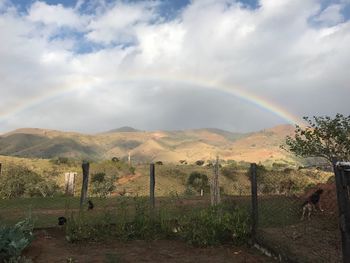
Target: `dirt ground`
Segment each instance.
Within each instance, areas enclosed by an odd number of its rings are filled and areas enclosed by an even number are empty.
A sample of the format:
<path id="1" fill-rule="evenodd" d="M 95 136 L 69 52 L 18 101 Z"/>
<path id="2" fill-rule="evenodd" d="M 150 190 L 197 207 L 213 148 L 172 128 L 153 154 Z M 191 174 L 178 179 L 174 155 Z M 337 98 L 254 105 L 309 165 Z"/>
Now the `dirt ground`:
<path id="1" fill-rule="evenodd" d="M 261 243 L 270 248 L 287 257 L 294 262 L 304 263 L 308 262 L 312 263 L 317 262 L 338 263 L 342 262 L 341 255 L 341 243 L 339 230 L 330 228 L 328 222 L 319 222 L 315 219 L 310 221 L 293 225 L 282 227 L 284 228 L 265 228 L 260 230 L 258 236 Z"/>
<path id="2" fill-rule="evenodd" d="M 65 241 L 64 234 L 62 229 L 49 229 L 45 230 L 36 230 L 36 238 L 30 247 L 25 251 L 24 255 L 29 258 L 38 263 L 57 262 L 126 262 L 165 262 L 169 263 L 174 262 L 215 262 L 219 263 L 224 262 L 247 263 L 270 262 L 274 262 L 273 260 L 260 254 L 257 250 L 244 247 L 223 246 L 206 248 L 196 248 L 180 241 L 170 240 L 143 241 L 139 240 L 126 242 L 118 241 L 110 241 L 102 243 L 94 243 L 72 244 Z"/>

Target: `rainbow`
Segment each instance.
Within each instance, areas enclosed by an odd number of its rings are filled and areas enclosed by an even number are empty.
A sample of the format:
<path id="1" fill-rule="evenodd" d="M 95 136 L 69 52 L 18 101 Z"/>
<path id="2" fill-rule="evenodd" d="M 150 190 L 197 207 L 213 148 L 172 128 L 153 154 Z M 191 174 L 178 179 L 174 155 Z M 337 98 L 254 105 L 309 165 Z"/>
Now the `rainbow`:
<path id="1" fill-rule="evenodd" d="M 122 75 L 111 76 L 119 82 L 146 82 L 146 81 L 174 83 L 178 84 L 191 85 L 195 87 L 203 88 L 211 90 L 219 90 L 256 106 L 257 107 L 269 112 L 280 117 L 288 123 L 303 126 L 304 123 L 302 119 L 288 111 L 276 103 L 257 95 L 247 91 L 242 88 L 205 79 L 181 74 L 162 74 L 142 73 L 144 74 L 130 73 L 127 72 Z M 34 97 L 21 101 L 4 111 L 0 111 L 0 122 L 3 122 L 12 117 L 25 111 L 38 106 L 51 100 L 58 99 L 83 89 L 97 89 L 102 80 L 98 77 L 85 75 L 85 76 L 76 77 L 57 87 L 53 87 L 51 90 Z"/>

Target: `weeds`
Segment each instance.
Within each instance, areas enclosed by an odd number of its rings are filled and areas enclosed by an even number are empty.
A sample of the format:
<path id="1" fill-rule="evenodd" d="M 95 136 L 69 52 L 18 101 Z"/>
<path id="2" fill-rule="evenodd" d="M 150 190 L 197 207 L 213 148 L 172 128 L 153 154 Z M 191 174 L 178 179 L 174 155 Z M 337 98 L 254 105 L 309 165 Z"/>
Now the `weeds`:
<path id="1" fill-rule="evenodd" d="M 226 205 L 214 207 L 185 210 L 180 207 L 166 208 L 159 209 L 151 213 L 146 199 L 138 198 L 134 198 L 133 206 L 126 205 L 126 202 L 121 202 L 117 210 L 106 210 L 100 215 L 84 212 L 73 214 L 68 218 L 68 222 L 66 228 L 66 234 L 67 240 L 71 242 L 101 240 L 108 238 L 115 238 L 123 240 L 148 239 L 175 238 L 185 240 L 191 244 L 200 246 L 215 245 L 225 243 L 243 244 L 247 239 L 249 231 L 249 222 L 247 213 L 243 210 L 239 208 Z"/>
<path id="2" fill-rule="evenodd" d="M 183 222 L 179 223 L 182 227 L 180 234 L 185 240 L 194 245 L 204 246 L 211 245 L 216 245 L 228 242 L 238 244 L 243 244 L 247 239 L 249 231 L 249 225 L 248 216 L 245 211 L 237 208 L 231 209 L 229 210 L 227 206 L 218 206 L 204 209 L 200 209 L 191 213 L 192 214 L 187 215 L 182 218 Z"/>

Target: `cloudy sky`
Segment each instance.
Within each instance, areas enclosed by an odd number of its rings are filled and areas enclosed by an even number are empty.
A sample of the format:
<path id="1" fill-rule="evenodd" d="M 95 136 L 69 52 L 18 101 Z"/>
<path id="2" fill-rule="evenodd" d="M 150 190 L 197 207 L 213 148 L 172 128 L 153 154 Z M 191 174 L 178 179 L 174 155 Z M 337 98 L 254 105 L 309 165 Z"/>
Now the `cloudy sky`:
<path id="1" fill-rule="evenodd" d="M 302 116 L 319 115 L 350 114 L 350 0 L 162 0 L 156 1 L 116 0 L 48 0 L 44 1 L 22 0 L 0 0 L 0 133 L 22 127 L 36 127 L 87 132 L 98 132 L 126 125 L 146 130 L 213 127 L 236 131 L 251 131 L 295 121 Z"/>

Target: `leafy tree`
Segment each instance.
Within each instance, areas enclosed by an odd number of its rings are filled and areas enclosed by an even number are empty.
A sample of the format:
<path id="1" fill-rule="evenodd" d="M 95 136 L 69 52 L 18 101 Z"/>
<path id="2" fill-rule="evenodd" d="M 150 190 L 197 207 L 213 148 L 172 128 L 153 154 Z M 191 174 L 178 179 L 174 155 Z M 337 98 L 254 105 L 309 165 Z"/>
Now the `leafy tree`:
<path id="1" fill-rule="evenodd" d="M 199 192 L 202 190 L 203 190 L 209 186 L 208 182 L 208 178 L 207 175 L 206 175 L 196 171 L 191 173 L 186 184 L 192 187 L 197 191 Z"/>
<path id="2" fill-rule="evenodd" d="M 345 161 L 350 160 L 350 115 L 346 117 L 341 114 L 335 114 L 337 115 L 333 118 L 327 116 L 317 117 L 315 116 L 311 119 L 304 117 L 305 121 L 309 124 L 305 127 L 303 127 L 296 125 L 295 133 L 295 137 L 287 136 L 286 141 L 286 146 L 281 147 L 301 157 L 321 157 L 326 159 L 331 162 L 335 160 Z"/>

